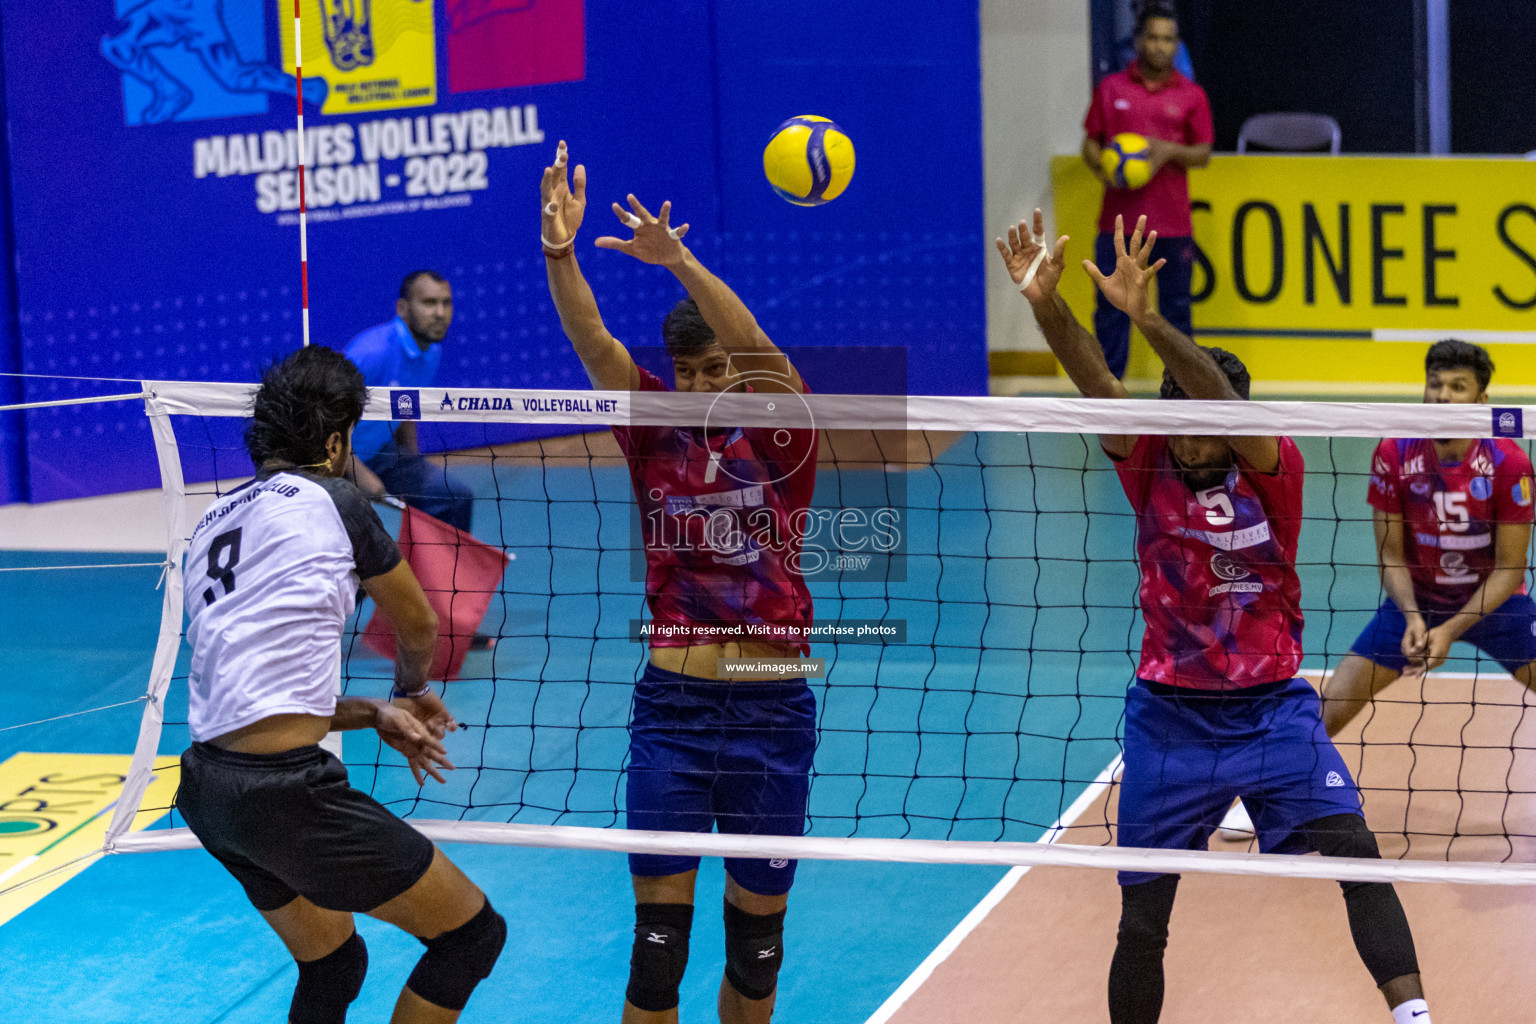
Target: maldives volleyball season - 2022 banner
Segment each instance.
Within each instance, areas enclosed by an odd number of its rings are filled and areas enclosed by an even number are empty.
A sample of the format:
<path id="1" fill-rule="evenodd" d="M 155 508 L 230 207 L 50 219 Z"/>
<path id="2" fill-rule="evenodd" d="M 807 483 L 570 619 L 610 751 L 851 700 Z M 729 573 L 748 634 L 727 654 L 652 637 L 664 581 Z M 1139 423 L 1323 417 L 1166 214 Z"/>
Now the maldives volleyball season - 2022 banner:
<path id="1" fill-rule="evenodd" d="M 493 187 L 492 151 L 546 141 L 536 102 L 506 103 L 435 112 L 443 86 L 452 94 L 581 80 L 585 72 L 583 0 L 448 0 L 439 13 L 432 0 L 300 0 L 307 205 L 316 221 L 471 205 L 473 193 Z M 193 139 L 187 158 L 191 176 L 213 187 L 245 187 L 256 210 L 291 224 L 299 207 L 300 145 L 296 126 L 259 128 L 238 124 L 249 117 L 290 112 L 298 88 L 290 0 L 118 0 L 118 30 L 102 39 L 101 55 L 121 72 L 125 124 L 146 129 L 170 122 L 207 121 L 221 129 Z M 281 45 L 273 63 L 268 14 Z"/>

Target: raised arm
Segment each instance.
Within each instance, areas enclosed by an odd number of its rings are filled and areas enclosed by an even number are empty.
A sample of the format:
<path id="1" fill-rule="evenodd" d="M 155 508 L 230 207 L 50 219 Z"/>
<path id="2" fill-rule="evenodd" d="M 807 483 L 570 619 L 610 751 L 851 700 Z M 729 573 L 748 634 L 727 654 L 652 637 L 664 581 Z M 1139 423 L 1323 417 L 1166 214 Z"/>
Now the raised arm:
<path id="1" fill-rule="evenodd" d="M 1242 399 L 1209 353 L 1168 322 L 1153 306 L 1150 290 L 1153 279 L 1166 260 L 1147 265 L 1158 232 L 1145 232 L 1146 217 L 1140 217 L 1127 247 L 1121 218 L 1117 216 L 1114 237 L 1117 262 L 1115 272 L 1107 278 L 1092 261 L 1084 260 L 1084 267 L 1109 302 L 1126 313 L 1146 338 L 1182 390 L 1192 399 L 1221 401 Z M 1272 473 L 1279 467 L 1279 441 L 1277 436 L 1252 437 L 1232 436 L 1227 439 L 1235 453 L 1260 472 Z"/>
<path id="2" fill-rule="evenodd" d="M 1057 289 L 1064 266 L 1064 251 L 1068 236 L 1061 236 L 1050 253 L 1045 249 L 1043 213 L 1036 208 L 1032 232 L 1025 221 L 1009 228 L 1007 240 L 1000 238 L 995 241 L 1011 277 L 1029 303 L 1048 344 L 1070 379 L 1084 397 L 1114 399 L 1128 397 L 1128 392 L 1107 366 L 1101 347 L 1095 339 L 1078 321 Z M 1103 435 L 1100 439 L 1105 451 L 1115 458 L 1128 458 L 1136 438 L 1128 435 Z"/>
<path id="3" fill-rule="evenodd" d="M 673 273 L 699 307 L 699 311 L 715 335 L 717 341 L 732 357 L 733 369 L 782 377 L 785 389 L 803 393 L 804 383 L 786 356 L 771 341 L 741 299 L 723 281 L 705 267 L 682 241 L 690 225 L 670 226 L 671 202 L 664 202 L 654 216 L 633 194 L 627 196 L 628 208 L 614 202 L 613 209 L 620 221 L 635 232 L 630 240 L 607 235 L 596 240 L 595 245 L 620 251 L 647 263 L 663 266 Z M 752 382 L 769 390 L 779 381 L 757 379 Z"/>
<path id="4" fill-rule="evenodd" d="M 542 218 L 541 227 L 549 289 L 563 328 L 594 387 L 603 390 L 639 390 L 639 372 L 625 347 L 607 331 L 591 289 L 579 268 L 575 252 L 575 237 L 583 219 L 586 203 L 586 168 L 581 164 L 574 169 L 574 192 L 567 178 L 568 155 L 565 141 L 560 141 L 554 165 L 545 168 L 541 185 Z"/>

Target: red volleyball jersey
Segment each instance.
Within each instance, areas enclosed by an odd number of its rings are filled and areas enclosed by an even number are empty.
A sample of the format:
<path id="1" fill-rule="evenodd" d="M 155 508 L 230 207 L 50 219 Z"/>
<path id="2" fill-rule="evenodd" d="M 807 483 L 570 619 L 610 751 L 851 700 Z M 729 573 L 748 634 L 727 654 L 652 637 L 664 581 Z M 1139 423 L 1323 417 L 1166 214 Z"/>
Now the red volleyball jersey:
<path id="1" fill-rule="evenodd" d="M 1139 436 L 1130 456 L 1116 464 L 1119 477 L 1137 518 L 1137 552 L 1142 579 L 1139 598 L 1145 624 L 1138 675 L 1145 680 L 1212 692 L 1294 678 L 1301 660 L 1303 617 L 1295 563 L 1301 522 L 1304 460 L 1290 438 L 1281 438 L 1278 472 L 1266 475 L 1239 461 L 1221 485 L 1197 493 L 1191 491 L 1170 455 L 1165 436 Z"/>
<path id="2" fill-rule="evenodd" d="M 799 565 L 802 526 L 814 491 L 818 438 L 815 429 L 737 428 L 733 430 L 637 426 L 612 428 L 628 463 L 639 510 L 646 557 L 646 592 L 652 616 L 651 647 L 678 647 L 734 640 L 789 642 L 808 655 L 805 637 L 812 620 L 812 600 Z M 641 391 L 669 391 L 661 379 L 641 368 Z"/>
<path id="3" fill-rule="evenodd" d="M 1495 567 L 1494 525 L 1498 523 L 1525 524 L 1533 522 L 1532 464 L 1520 446 L 1510 439 L 1479 439 L 1458 464 L 1441 464 L 1431 439 L 1385 439 L 1378 445 L 1373 460 L 1367 499 L 1373 508 L 1404 518 L 1404 554 L 1421 610 L 1458 611 Z"/>
<path id="4" fill-rule="evenodd" d="M 1098 85 L 1084 123 L 1085 133 L 1105 145 L 1118 133 L 1129 132 L 1195 146 L 1214 142 L 1211 107 L 1203 89 L 1176 70 L 1160 83 L 1152 84 L 1143 77 L 1138 62 L 1125 70 L 1105 77 Z M 1187 170 L 1173 161 L 1164 165 L 1145 187 L 1138 190 L 1105 188 L 1098 231 L 1113 232 L 1116 214 L 1122 215 L 1125 232 L 1132 232 L 1139 215 L 1147 215 L 1149 229 L 1169 238 L 1193 235 Z"/>

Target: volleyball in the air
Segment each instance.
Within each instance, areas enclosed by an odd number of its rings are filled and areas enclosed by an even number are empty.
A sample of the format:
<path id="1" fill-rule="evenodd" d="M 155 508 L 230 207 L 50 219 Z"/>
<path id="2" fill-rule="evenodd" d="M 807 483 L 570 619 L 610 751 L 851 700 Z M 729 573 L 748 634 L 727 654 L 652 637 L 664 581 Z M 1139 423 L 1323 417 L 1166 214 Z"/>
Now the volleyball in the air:
<path id="1" fill-rule="evenodd" d="M 1148 141 L 1144 136 L 1128 132 L 1114 135 L 1101 151 L 1101 166 L 1105 174 L 1120 188 L 1135 190 L 1143 187 L 1151 180 L 1150 147 Z"/>
<path id="2" fill-rule="evenodd" d="M 855 169 L 855 151 L 850 138 L 837 124 L 824 117 L 807 115 L 790 118 L 778 127 L 764 151 L 764 171 L 770 185 L 785 201 L 802 206 L 817 206 L 835 199 L 847 188 Z"/>

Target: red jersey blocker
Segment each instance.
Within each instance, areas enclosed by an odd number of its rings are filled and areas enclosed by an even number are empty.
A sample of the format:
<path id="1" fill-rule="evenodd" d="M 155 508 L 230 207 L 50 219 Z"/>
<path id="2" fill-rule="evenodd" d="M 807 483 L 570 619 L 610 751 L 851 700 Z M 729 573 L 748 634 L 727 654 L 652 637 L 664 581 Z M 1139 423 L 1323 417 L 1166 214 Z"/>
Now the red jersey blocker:
<path id="1" fill-rule="evenodd" d="M 628 462 L 641 520 L 647 562 L 646 591 L 653 624 L 652 648 L 734 640 L 799 638 L 798 651 L 805 656 L 814 606 L 798 560 L 802 543 L 794 527 L 811 503 L 815 483 L 818 435 L 814 429 L 652 427 L 613 427 Z M 815 699 L 806 679 L 723 683 L 698 679 L 648 663 L 634 693 L 626 790 L 626 824 L 630 829 L 803 836 L 815 744 Z M 797 860 L 725 858 L 725 869 L 745 890 L 764 895 L 783 895 L 793 886 Z M 631 874 L 664 877 L 697 869 L 698 856 L 630 854 Z M 670 389 L 656 376 L 638 367 L 641 391 L 664 392 Z M 769 635 L 742 636 L 742 628 L 767 628 Z"/>
<path id="2" fill-rule="evenodd" d="M 1432 441 L 1425 439 L 1386 439 L 1375 451 L 1367 497 L 1372 508 L 1403 519 L 1403 551 L 1412 579 L 1415 602 L 1432 629 L 1457 613 L 1495 568 L 1495 526 L 1533 523 L 1532 463 L 1520 446 L 1510 439 L 1480 439 L 1457 464 L 1441 464 Z M 1536 606 L 1523 583 L 1517 593 L 1483 617 L 1460 637 L 1513 673 L 1536 660 Z M 1351 652 L 1399 674 L 1409 663 L 1400 646 L 1407 626 L 1403 611 L 1388 597 L 1352 646 Z"/>
<path id="3" fill-rule="evenodd" d="M 1301 524 L 1305 461 L 1291 438 L 1280 438 L 1280 465 L 1275 473 L 1261 473 L 1239 458 L 1220 485 L 1194 493 L 1187 485 L 1162 436 L 1143 435 L 1116 469 L 1137 518 L 1137 555 L 1142 577 L 1140 602 L 1145 624 L 1137 683 L 1128 692 L 1124 729 L 1124 771 L 1119 802 L 1119 846 L 1175 849 L 1202 849 L 1234 798 L 1241 797 L 1253 817 L 1260 847 L 1265 852 L 1306 852 L 1305 824 L 1335 815 L 1360 813 L 1361 801 L 1351 775 L 1323 728 L 1320 697 L 1308 682 L 1295 676 L 1301 660 L 1303 617 L 1295 562 Z M 1120 883 L 1131 886 L 1158 878 L 1155 872 L 1120 872 Z"/>

